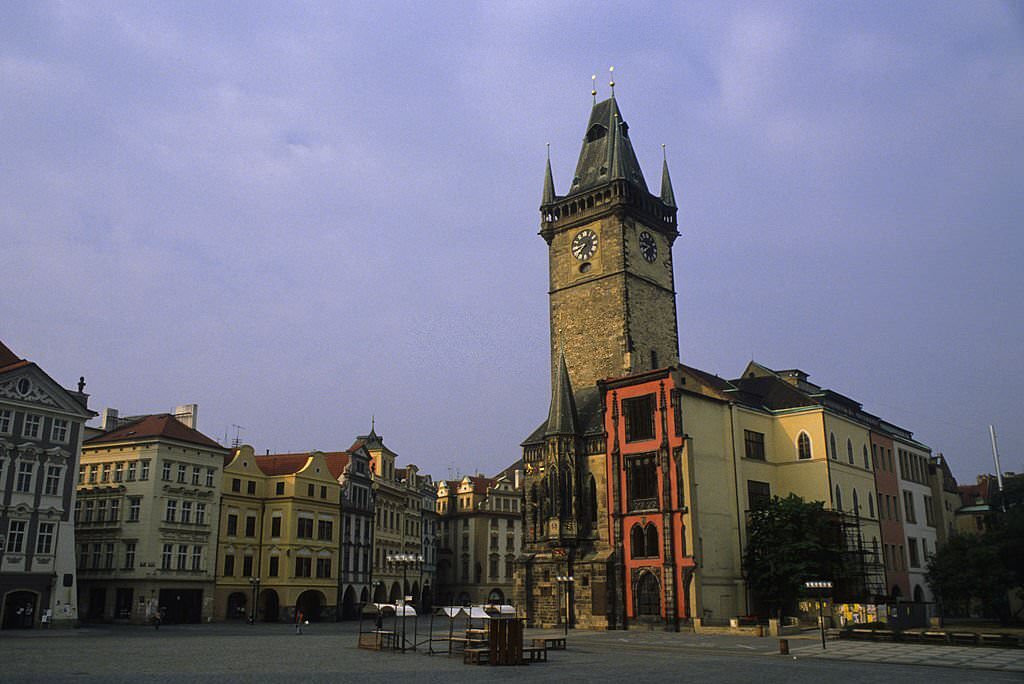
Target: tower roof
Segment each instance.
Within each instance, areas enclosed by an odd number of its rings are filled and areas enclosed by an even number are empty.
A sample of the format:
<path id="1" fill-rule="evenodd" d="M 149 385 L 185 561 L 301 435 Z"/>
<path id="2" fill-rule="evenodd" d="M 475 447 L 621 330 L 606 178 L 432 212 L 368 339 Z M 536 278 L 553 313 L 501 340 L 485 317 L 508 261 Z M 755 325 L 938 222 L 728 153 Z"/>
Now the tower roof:
<path id="1" fill-rule="evenodd" d="M 555 191 L 550 159 L 550 154 L 547 159 L 542 200 L 542 205 L 549 204 L 555 202 L 557 196 Z"/>
<path id="2" fill-rule="evenodd" d="M 612 97 L 593 105 L 576 170 L 570 190 L 571 194 L 591 189 L 614 180 L 627 180 L 647 192 L 647 186 L 628 135 L 628 125 L 623 118 L 615 99 Z"/>
<path id="3" fill-rule="evenodd" d="M 575 401 L 565 360 L 564 354 L 560 354 L 558 371 L 552 387 L 552 395 L 545 435 L 572 435 L 577 434 L 577 414 Z"/>
<path id="4" fill-rule="evenodd" d="M 663 164 L 662 173 L 661 192 L 660 197 L 663 203 L 671 207 L 677 207 L 667 164 L 667 157 L 663 155 Z"/>

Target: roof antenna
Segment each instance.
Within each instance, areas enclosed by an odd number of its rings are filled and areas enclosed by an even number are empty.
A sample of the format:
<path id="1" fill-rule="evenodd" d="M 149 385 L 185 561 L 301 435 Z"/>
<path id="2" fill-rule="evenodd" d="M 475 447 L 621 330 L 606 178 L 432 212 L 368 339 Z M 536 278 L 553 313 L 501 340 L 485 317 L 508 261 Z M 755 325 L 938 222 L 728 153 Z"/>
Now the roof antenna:
<path id="1" fill-rule="evenodd" d="M 610 78 L 609 85 L 611 89 L 611 97 L 614 98 L 614 89 L 615 85 L 614 76 L 614 66 L 610 66 L 609 69 Z"/>
<path id="2" fill-rule="evenodd" d="M 593 103 L 596 104 L 596 97 L 597 93 L 596 86 L 596 73 L 592 77 L 592 93 Z"/>

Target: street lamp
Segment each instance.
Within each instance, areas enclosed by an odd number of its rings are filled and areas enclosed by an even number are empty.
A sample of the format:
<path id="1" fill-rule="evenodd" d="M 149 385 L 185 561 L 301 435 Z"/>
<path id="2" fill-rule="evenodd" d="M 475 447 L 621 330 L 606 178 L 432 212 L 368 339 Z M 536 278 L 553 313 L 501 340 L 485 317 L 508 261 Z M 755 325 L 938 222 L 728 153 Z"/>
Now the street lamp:
<path id="1" fill-rule="evenodd" d="M 570 594 L 571 586 L 574 582 L 574 579 L 572 575 L 559 575 L 555 579 L 562 588 L 565 596 L 565 608 L 564 631 L 565 635 L 567 638 L 571 613 L 570 612 Z"/>
<path id="2" fill-rule="evenodd" d="M 823 615 L 823 598 L 833 587 L 832 581 L 806 581 L 804 585 L 806 589 L 818 592 L 818 606 L 820 631 L 822 648 L 826 649 L 825 629 Z"/>
<path id="3" fill-rule="evenodd" d="M 259 592 L 260 578 L 256 577 L 250 577 L 249 582 L 251 586 L 252 596 L 251 607 L 249 621 L 250 624 L 255 624 L 256 619 L 258 592 Z"/>
<path id="4" fill-rule="evenodd" d="M 399 565 L 402 569 L 402 575 L 403 579 L 402 586 L 403 595 L 402 602 L 403 619 L 402 630 L 402 651 L 405 652 L 406 644 L 405 619 L 406 615 L 405 604 L 406 606 L 405 592 L 408 568 L 422 564 L 424 559 L 422 554 L 402 553 L 397 553 L 393 554 L 389 554 L 385 557 L 389 563 Z"/>

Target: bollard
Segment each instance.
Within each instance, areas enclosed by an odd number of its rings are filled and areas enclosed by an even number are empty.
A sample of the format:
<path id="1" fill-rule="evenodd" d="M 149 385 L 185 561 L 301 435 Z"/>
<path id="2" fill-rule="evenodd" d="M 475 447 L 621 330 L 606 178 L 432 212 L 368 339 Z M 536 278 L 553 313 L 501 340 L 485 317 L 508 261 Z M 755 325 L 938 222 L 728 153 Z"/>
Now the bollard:
<path id="1" fill-rule="evenodd" d="M 789 655 L 789 646 L 788 639 L 779 639 L 779 654 L 784 655 Z"/>

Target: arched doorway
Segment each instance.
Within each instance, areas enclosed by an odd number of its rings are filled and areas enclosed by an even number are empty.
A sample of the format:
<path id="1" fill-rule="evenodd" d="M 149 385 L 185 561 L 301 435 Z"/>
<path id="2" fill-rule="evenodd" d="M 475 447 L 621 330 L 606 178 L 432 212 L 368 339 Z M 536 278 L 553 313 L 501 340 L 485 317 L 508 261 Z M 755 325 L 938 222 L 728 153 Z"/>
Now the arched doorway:
<path id="1" fill-rule="evenodd" d="M 422 612 L 429 612 L 433 607 L 433 598 L 432 589 L 429 584 L 425 584 L 423 589 L 422 598 Z"/>
<path id="2" fill-rule="evenodd" d="M 650 572 L 643 572 L 637 581 L 635 593 L 636 613 L 639 618 L 661 617 L 661 598 L 660 583 L 655 575 Z"/>
<path id="3" fill-rule="evenodd" d="M 320 591 L 314 590 L 308 590 L 300 594 L 296 602 L 296 606 L 297 610 L 301 610 L 307 620 L 315 622 L 320 620 L 322 611 L 325 601 L 325 597 Z"/>
<path id="4" fill-rule="evenodd" d="M 38 612 L 38 593 L 30 591 L 17 591 L 8 593 L 4 600 L 2 629 L 29 629 L 34 627 Z"/>
<path id="5" fill-rule="evenodd" d="M 389 597 L 389 603 L 395 603 L 402 598 L 401 586 L 396 580 L 392 585 Z"/>
<path id="6" fill-rule="evenodd" d="M 488 597 L 488 603 L 494 605 L 499 605 L 503 604 L 505 599 L 502 591 L 498 588 L 494 588 L 489 592 Z"/>
<path id="7" fill-rule="evenodd" d="M 354 588 L 350 585 L 345 591 L 343 596 L 342 611 L 342 619 L 350 620 L 358 617 L 356 602 L 356 597 Z"/>
<path id="8" fill-rule="evenodd" d="M 383 603 L 387 602 L 387 596 L 385 587 L 383 583 L 377 583 L 374 590 L 374 594 L 373 603 Z"/>
<path id="9" fill-rule="evenodd" d="M 901 598 L 902 592 L 899 585 L 893 585 L 891 592 L 891 598 L 894 600 L 898 600 Z"/>
<path id="10" fill-rule="evenodd" d="M 925 601 L 924 594 L 922 587 L 919 585 L 915 585 L 913 593 L 913 601 L 920 603 Z"/>
<path id="11" fill-rule="evenodd" d="M 259 618 L 266 622 L 277 622 L 280 617 L 280 604 L 278 595 L 276 591 L 272 589 L 266 589 L 261 592 L 258 608 L 260 614 Z"/>
<path id="12" fill-rule="evenodd" d="M 225 618 L 229 620 L 237 620 L 246 619 L 247 597 L 245 593 L 239 592 L 235 592 L 229 595 L 227 603 L 227 608 Z"/>

